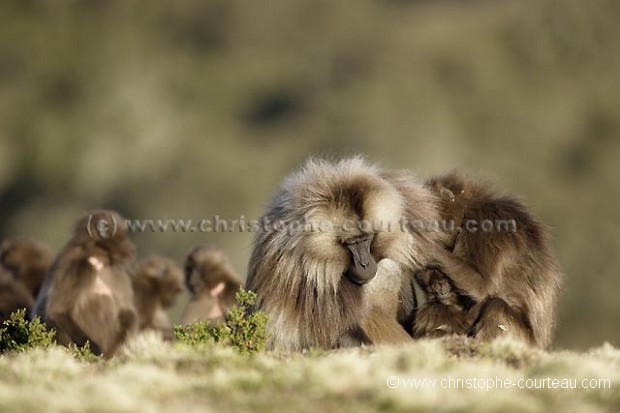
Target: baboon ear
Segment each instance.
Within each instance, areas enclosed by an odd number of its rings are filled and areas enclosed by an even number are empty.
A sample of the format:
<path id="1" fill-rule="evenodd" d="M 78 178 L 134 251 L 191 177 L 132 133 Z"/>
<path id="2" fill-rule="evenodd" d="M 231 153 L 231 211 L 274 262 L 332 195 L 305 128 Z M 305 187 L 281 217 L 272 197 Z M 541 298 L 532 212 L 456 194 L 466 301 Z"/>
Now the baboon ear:
<path id="1" fill-rule="evenodd" d="M 225 288 L 225 283 L 223 282 L 221 282 L 218 284 L 213 288 L 209 291 L 211 296 L 213 297 L 217 297 L 222 294 Z"/>
<path id="2" fill-rule="evenodd" d="M 454 193 L 450 190 L 444 187 L 443 186 L 440 190 L 440 195 L 442 199 L 446 201 L 453 202 L 455 201 L 455 197 Z"/>

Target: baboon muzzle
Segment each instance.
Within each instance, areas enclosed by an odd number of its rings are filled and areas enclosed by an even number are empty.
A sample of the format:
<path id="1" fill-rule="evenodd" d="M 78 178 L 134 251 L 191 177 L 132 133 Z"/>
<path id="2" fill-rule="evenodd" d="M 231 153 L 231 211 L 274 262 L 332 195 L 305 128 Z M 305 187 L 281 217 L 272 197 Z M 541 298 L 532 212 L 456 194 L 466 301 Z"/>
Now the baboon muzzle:
<path id="1" fill-rule="evenodd" d="M 371 254 L 370 249 L 371 243 L 373 239 L 374 235 L 366 235 L 364 236 L 358 237 L 345 241 L 344 244 L 349 250 L 351 257 L 351 261 L 350 266 L 346 273 L 347 278 L 352 282 L 359 285 L 363 285 L 370 281 L 375 277 L 377 270 L 377 264 L 374 258 Z"/>

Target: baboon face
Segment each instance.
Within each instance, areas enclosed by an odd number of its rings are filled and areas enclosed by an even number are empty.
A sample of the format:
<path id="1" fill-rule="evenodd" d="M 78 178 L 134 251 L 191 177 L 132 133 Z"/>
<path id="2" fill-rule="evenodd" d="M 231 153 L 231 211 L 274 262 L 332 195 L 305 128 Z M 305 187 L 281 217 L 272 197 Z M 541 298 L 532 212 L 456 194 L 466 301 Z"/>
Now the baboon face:
<path id="1" fill-rule="evenodd" d="M 452 285 L 448 277 L 446 276 L 439 270 L 434 268 L 428 268 L 416 274 L 416 278 L 426 292 L 428 300 L 445 300 L 450 299 L 455 296 Z"/>
<path id="2" fill-rule="evenodd" d="M 334 268 L 330 275 L 346 278 L 348 282 L 360 286 L 370 282 L 376 275 L 379 261 L 385 258 L 391 258 L 401 263 L 406 252 L 403 247 L 408 245 L 407 234 L 401 230 L 399 223 L 403 213 L 402 198 L 394 189 L 381 179 L 369 176 L 360 176 L 341 183 L 336 193 L 331 187 L 329 192 L 323 193 L 318 187 L 313 189 L 299 198 L 309 201 L 306 206 L 306 226 L 303 233 L 293 242 L 315 260 L 325 262 Z M 339 279 L 326 280 L 335 285 L 339 283 Z"/>
<path id="3" fill-rule="evenodd" d="M 442 274 L 437 271 L 433 271 L 433 275 L 431 276 L 429 285 L 427 291 L 433 296 L 441 300 L 451 298 L 453 294 L 452 288 L 449 281 L 447 277 L 443 276 Z"/>
<path id="4" fill-rule="evenodd" d="M 374 234 L 364 234 L 364 235 L 343 241 L 343 245 L 347 248 L 350 256 L 349 266 L 346 272 L 347 278 L 352 282 L 359 285 L 363 285 L 373 279 L 377 271 L 377 262 L 371 251 L 371 244 L 375 236 Z"/>

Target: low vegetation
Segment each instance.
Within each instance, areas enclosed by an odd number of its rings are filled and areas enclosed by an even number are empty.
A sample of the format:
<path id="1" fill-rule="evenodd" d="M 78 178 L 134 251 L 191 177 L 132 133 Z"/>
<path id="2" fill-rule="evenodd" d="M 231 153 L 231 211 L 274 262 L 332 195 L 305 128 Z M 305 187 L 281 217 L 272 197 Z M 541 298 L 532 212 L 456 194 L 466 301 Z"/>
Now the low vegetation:
<path id="1" fill-rule="evenodd" d="M 184 412 L 221 410 L 242 412 L 285 411 L 353 411 L 357 413 L 376 411 L 479 411 L 544 412 L 548 411 L 593 412 L 620 409 L 620 350 L 608 344 L 583 353 L 567 352 L 546 352 L 532 349 L 515 342 L 501 340 L 488 344 L 461 337 L 416 341 L 404 347 L 366 347 L 335 351 L 312 351 L 302 354 L 275 353 L 264 351 L 266 341 L 264 313 L 249 314 L 248 309 L 257 297 L 250 292 L 241 291 L 237 297 L 240 304 L 230 311 L 222 324 L 199 323 L 176 329 L 177 343 L 167 343 L 154 333 L 145 333 L 131 339 L 113 360 L 106 361 L 92 354 L 88 346 L 66 348 L 54 345 L 54 333 L 37 319 L 26 321 L 23 312 L 16 312 L 0 329 L 0 412 L 20 412 L 38 409 L 44 399 L 46 412 Z"/>
<path id="2" fill-rule="evenodd" d="M 10 353 L 0 357 L 0 412 L 18 412 L 38 410 L 43 399 L 46 412 L 164 412 L 224 411 L 247 412 L 286 411 L 356 412 L 439 411 L 580 412 L 617 411 L 620 407 L 620 351 L 608 344 L 584 353 L 535 351 L 513 342 L 496 342 L 491 345 L 477 343 L 467 339 L 421 340 L 401 348 L 379 347 L 326 352 L 314 352 L 298 355 L 261 352 L 249 357 L 220 342 L 209 345 L 192 346 L 166 343 L 154 334 L 143 334 L 131 340 L 113 361 L 92 363 L 77 359 L 70 350 L 55 346 Z M 579 389 L 508 388 L 485 388 L 486 384 L 497 383 L 498 379 L 537 385 L 547 378 L 574 380 Z M 440 388 L 442 380 L 474 380 L 477 388 Z M 583 379 L 600 388 L 582 388 Z"/>
<path id="3" fill-rule="evenodd" d="M 55 332 L 49 329 L 36 317 L 31 321 L 26 320 L 25 309 L 21 309 L 10 315 L 10 318 L 0 325 L 0 353 L 11 352 L 22 352 L 33 348 L 40 347 L 45 348 L 55 344 Z"/>
<path id="4" fill-rule="evenodd" d="M 266 330 L 267 316 L 261 312 L 253 313 L 249 311 L 256 299 L 255 293 L 241 289 L 236 295 L 238 304 L 227 312 L 224 323 L 219 323 L 203 321 L 186 326 L 175 326 L 175 332 L 176 340 L 179 345 L 192 347 L 218 344 L 231 347 L 240 354 L 248 355 L 265 350 L 268 337 Z M 14 352 L 22 352 L 36 348 L 47 348 L 56 344 L 55 331 L 50 329 L 36 317 L 32 320 L 28 320 L 24 309 L 17 311 L 6 321 L 0 326 L 0 354 Z M 83 347 L 73 345 L 69 347 L 69 351 L 79 360 L 86 361 L 95 361 L 100 359 L 91 352 L 90 345 L 88 341 Z"/>
<path id="5" fill-rule="evenodd" d="M 267 317 L 263 312 L 250 313 L 249 310 L 256 300 L 256 294 L 242 289 L 236 295 L 238 305 L 229 310 L 226 315 L 225 323 L 198 322 L 188 326 L 175 326 L 175 333 L 177 342 L 192 346 L 201 345 L 209 343 L 222 343 L 230 345 L 241 354 L 252 354 L 265 349 L 268 336 L 266 330 Z"/>

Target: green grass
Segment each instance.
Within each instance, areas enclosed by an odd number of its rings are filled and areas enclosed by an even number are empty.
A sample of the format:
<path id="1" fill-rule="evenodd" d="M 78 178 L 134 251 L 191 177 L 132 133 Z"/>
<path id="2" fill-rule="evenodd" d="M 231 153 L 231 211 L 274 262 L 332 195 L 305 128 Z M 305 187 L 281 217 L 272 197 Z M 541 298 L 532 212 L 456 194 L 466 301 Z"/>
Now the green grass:
<path id="1" fill-rule="evenodd" d="M 19 412 L 40 410 L 43 402 L 45 412 L 164 412 L 223 411 L 248 412 L 281 411 L 286 412 L 307 411 L 311 412 L 432 411 L 580 412 L 617 411 L 620 407 L 620 351 L 608 344 L 584 353 L 535 351 L 511 342 L 498 342 L 488 345 L 458 338 L 431 341 L 421 340 L 401 348 L 366 348 L 329 352 L 312 352 L 300 355 L 261 353 L 251 356 L 243 355 L 220 344 L 193 346 L 165 343 L 151 333 L 131 339 L 118 357 L 110 361 L 80 361 L 68 350 L 58 347 L 42 348 L 0 356 L 0 412 Z M 556 378 L 585 379 L 610 379 L 611 389 L 457 389 L 406 389 L 403 384 L 405 379 L 422 378 L 450 378 L 503 379 Z M 391 376 L 397 376 L 402 384 L 397 388 L 388 388 L 386 380 Z"/>

